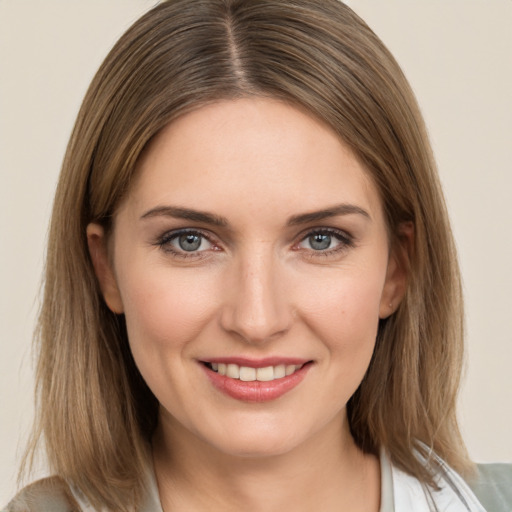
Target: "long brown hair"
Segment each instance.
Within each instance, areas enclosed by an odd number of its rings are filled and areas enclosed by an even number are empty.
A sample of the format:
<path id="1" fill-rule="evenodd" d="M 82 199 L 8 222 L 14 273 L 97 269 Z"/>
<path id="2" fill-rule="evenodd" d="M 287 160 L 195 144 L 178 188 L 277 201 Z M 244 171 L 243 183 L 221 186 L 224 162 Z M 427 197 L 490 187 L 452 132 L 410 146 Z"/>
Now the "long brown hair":
<path id="1" fill-rule="evenodd" d="M 51 468 L 85 494 L 92 504 L 112 510 L 130 510 L 142 494 L 150 439 L 157 420 L 158 403 L 142 379 L 130 354 L 123 316 L 112 314 L 102 299 L 87 249 L 86 225 L 97 221 L 108 229 L 117 206 L 130 187 L 139 156 L 152 138 L 167 124 L 188 111 L 217 100 L 251 96 L 271 97 L 296 104 L 331 127 L 361 160 L 380 191 L 392 240 L 400 238 L 399 226 L 406 222 L 414 225 L 414 246 L 410 253 L 408 290 L 397 312 L 380 324 L 374 355 L 366 376 L 347 406 L 352 434 L 362 451 L 376 453 L 381 447 L 387 449 L 394 464 L 428 484 L 432 482 L 432 469 L 416 456 L 433 450 L 459 471 L 469 466 L 466 453 L 457 425 L 455 410 L 463 353 L 461 287 L 453 240 L 428 138 L 415 98 L 396 61 L 373 32 L 348 7 L 336 0 L 166 0 L 142 17 L 118 41 L 98 71 L 86 95 L 67 149 L 56 195 L 48 243 L 44 295 L 37 334 L 39 357 L 37 373 L 38 411 L 27 461 L 42 437 Z"/>

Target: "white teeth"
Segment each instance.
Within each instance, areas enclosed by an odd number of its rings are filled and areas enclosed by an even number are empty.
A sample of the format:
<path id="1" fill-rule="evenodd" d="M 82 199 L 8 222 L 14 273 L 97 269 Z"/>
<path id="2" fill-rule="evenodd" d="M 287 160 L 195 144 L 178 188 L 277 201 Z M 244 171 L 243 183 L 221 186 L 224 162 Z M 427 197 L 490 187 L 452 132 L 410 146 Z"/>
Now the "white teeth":
<path id="1" fill-rule="evenodd" d="M 286 376 L 286 369 L 285 365 L 279 365 L 275 367 L 274 368 L 274 378 L 281 378 Z"/>
<path id="2" fill-rule="evenodd" d="M 242 366 L 241 368 L 240 366 L 240 380 L 249 382 L 251 381 L 255 381 L 256 379 L 256 369 L 251 367 L 246 367 Z"/>
<path id="3" fill-rule="evenodd" d="M 287 365 L 285 369 L 285 373 L 287 377 L 288 376 L 294 373 L 296 368 L 296 366 L 294 365 Z"/>
<path id="4" fill-rule="evenodd" d="M 272 366 L 268 366 L 270 367 L 258 368 L 256 371 L 256 380 L 261 381 L 270 381 L 274 380 L 274 369 Z"/>
<path id="5" fill-rule="evenodd" d="M 212 370 L 216 371 L 221 375 L 247 382 L 257 381 L 266 382 L 285 377 L 291 375 L 304 365 L 283 365 L 271 366 L 260 368 L 256 368 L 236 365 L 231 363 L 227 364 L 223 363 L 212 363 L 211 366 Z"/>
<path id="6" fill-rule="evenodd" d="M 241 369 L 238 365 L 234 364 L 228 364 L 227 367 L 226 376 L 232 378 L 236 379 L 240 378 L 240 369 Z"/>

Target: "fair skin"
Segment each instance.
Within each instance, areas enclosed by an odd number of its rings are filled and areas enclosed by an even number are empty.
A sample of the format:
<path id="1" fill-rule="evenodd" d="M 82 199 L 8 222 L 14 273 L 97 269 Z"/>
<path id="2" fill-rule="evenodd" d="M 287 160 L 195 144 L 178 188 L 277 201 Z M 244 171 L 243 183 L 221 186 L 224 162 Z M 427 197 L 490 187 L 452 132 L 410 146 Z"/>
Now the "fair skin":
<path id="1" fill-rule="evenodd" d="M 273 100 L 254 98 L 220 102 L 197 109 L 173 122 L 158 135 L 140 161 L 136 179 L 115 215 L 113 232 L 108 242 L 100 224 L 90 224 L 87 231 L 90 251 L 106 302 L 112 311 L 125 314 L 131 349 L 139 370 L 160 403 L 159 423 L 153 442 L 155 468 L 163 509 L 169 511 L 340 511 L 378 511 L 380 496 L 379 459 L 359 451 L 349 431 L 346 404 L 363 379 L 373 352 L 379 319 L 391 315 L 404 294 L 405 276 L 390 245 L 378 192 L 359 161 L 329 128 L 294 107 Z M 222 376 L 222 364 L 230 364 L 229 375 Z"/>

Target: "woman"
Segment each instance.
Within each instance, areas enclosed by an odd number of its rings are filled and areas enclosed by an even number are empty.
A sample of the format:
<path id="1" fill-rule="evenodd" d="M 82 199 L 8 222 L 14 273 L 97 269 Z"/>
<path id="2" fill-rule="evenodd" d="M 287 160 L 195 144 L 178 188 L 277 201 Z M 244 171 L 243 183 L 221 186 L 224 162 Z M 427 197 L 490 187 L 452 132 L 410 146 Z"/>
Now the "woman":
<path id="1" fill-rule="evenodd" d="M 485 510 L 457 472 L 471 477 L 471 466 L 456 424 L 455 405 L 463 349 L 459 275 L 449 225 L 424 126 L 412 93 L 396 62 L 366 25 L 344 5 L 335 1 L 171 1 L 162 3 L 134 24 L 109 54 L 88 90 L 69 145 L 56 197 L 49 241 L 44 302 L 40 320 L 39 411 L 30 455 L 39 439 L 44 440 L 50 464 L 57 477 L 29 486 L 7 510 L 77 509 L 90 510 L 355 510 Z"/>

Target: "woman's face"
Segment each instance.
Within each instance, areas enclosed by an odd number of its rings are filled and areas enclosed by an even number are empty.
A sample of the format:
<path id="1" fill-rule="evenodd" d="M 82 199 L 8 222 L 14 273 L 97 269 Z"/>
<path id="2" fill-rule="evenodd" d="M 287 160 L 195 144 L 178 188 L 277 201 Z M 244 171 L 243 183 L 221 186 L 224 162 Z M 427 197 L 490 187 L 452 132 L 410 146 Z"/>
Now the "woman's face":
<path id="1" fill-rule="evenodd" d="M 106 301 L 112 310 L 125 313 L 130 345 L 138 368 L 161 405 L 161 423 L 223 452 L 238 455 L 268 455 L 290 451 L 330 427 L 346 429 L 346 403 L 362 381 L 372 356 L 379 318 L 388 316 L 403 292 L 403 277 L 390 250 L 379 194 L 360 163 L 330 129 L 294 107 L 267 98 L 217 102 L 185 115 L 165 128 L 155 139 L 140 161 L 137 179 L 115 217 L 109 257 L 105 255 L 107 245 L 99 225 L 88 226 L 90 248 Z"/>

